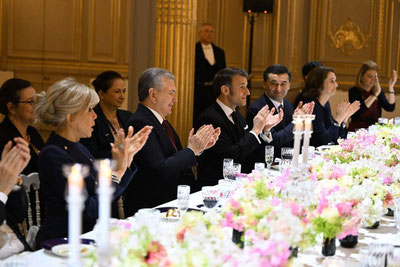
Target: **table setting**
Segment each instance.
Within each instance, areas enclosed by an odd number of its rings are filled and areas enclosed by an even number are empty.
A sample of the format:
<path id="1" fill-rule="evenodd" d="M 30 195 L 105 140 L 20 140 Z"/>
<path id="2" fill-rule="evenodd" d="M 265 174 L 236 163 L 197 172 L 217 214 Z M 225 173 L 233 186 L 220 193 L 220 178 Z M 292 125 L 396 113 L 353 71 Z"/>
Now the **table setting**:
<path id="1" fill-rule="evenodd" d="M 111 173 L 110 161 L 102 161 L 99 168 L 99 218 L 94 230 L 81 236 L 79 224 L 82 202 L 80 190 L 82 181 L 81 166 L 73 166 L 68 176 L 69 185 L 68 202 L 70 224 L 68 239 L 55 241 L 36 252 L 19 254 L 1 262 L 2 266 L 37 266 L 41 265 L 68 266 L 329 266 L 400 266 L 400 170 L 400 127 L 389 123 L 351 133 L 346 140 L 339 140 L 339 145 L 314 148 L 310 144 L 312 115 L 294 117 L 295 148 L 282 148 L 279 165 L 274 166 L 274 149 L 269 146 L 265 147 L 265 162 L 256 163 L 251 174 L 241 174 L 241 165 L 226 157 L 223 162 L 223 175 L 216 185 L 203 187 L 200 191 L 192 193 L 188 185 L 178 185 L 176 199 L 153 208 L 141 209 L 132 217 L 125 220 L 111 219 L 109 210 L 111 189 L 109 184 Z"/>

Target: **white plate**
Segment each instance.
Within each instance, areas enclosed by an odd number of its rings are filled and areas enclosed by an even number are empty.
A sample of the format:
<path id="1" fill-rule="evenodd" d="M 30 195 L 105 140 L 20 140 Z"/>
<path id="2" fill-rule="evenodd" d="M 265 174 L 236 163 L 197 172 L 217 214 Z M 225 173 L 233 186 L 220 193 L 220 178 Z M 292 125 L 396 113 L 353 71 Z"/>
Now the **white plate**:
<path id="1" fill-rule="evenodd" d="M 316 149 L 321 152 L 325 150 L 333 148 L 332 147 L 332 145 L 323 145 L 316 148 Z"/>
<path id="2" fill-rule="evenodd" d="M 52 247 L 51 252 L 56 255 L 62 257 L 68 257 L 69 255 L 69 244 L 61 244 Z M 92 245 L 84 244 L 80 244 L 80 248 L 81 256 L 83 256 L 83 257 L 89 254 L 94 248 L 94 246 Z"/>
<path id="3" fill-rule="evenodd" d="M 163 221 L 170 222 L 176 222 L 180 220 L 181 218 L 181 216 L 177 217 L 168 217 L 166 216 L 167 212 L 163 212 L 162 214 L 161 212 L 161 218 Z"/>

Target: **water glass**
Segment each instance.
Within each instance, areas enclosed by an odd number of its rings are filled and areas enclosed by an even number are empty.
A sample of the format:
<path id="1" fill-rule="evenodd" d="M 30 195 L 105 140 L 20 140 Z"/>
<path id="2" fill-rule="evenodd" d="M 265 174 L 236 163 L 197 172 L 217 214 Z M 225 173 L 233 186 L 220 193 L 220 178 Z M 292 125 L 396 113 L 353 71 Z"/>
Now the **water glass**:
<path id="1" fill-rule="evenodd" d="M 400 117 L 395 117 L 394 120 L 394 124 L 396 125 L 400 124 Z"/>
<path id="2" fill-rule="evenodd" d="M 378 118 L 378 124 L 387 124 L 388 122 L 388 118 Z"/>
<path id="3" fill-rule="evenodd" d="M 177 189 L 177 196 L 178 208 L 180 212 L 181 216 L 182 215 L 187 211 L 189 204 L 190 190 L 190 186 L 186 185 L 179 185 Z"/>
<path id="4" fill-rule="evenodd" d="M 394 203 L 395 201 L 395 207 L 394 214 L 396 227 L 399 232 L 400 232 L 400 197 L 396 197 L 398 198 L 395 198 Z"/>
<path id="5" fill-rule="evenodd" d="M 220 195 L 220 193 L 217 187 L 209 186 L 205 186 L 203 187 L 202 188 L 202 192 L 203 202 L 206 208 L 210 211 L 217 205 Z"/>
<path id="6" fill-rule="evenodd" d="M 230 195 L 234 188 L 233 181 L 222 179 L 218 181 L 218 189 L 220 193 L 220 202 L 224 202 L 220 204 L 223 204 L 228 200 Z"/>
<path id="7" fill-rule="evenodd" d="M 285 147 L 284 146 L 281 150 L 281 160 L 279 164 L 279 171 L 282 172 L 284 171 L 291 166 L 293 158 L 293 148 Z"/>
<path id="8" fill-rule="evenodd" d="M 267 165 L 267 169 L 270 169 L 272 165 L 274 158 L 274 146 L 267 145 L 266 147 L 265 145 L 265 161 Z"/>
<path id="9" fill-rule="evenodd" d="M 259 173 L 263 173 L 263 172 L 265 168 L 265 163 L 260 162 L 256 162 L 254 168 L 254 170 L 258 172 Z"/>
<path id="10" fill-rule="evenodd" d="M 160 221 L 161 215 L 160 211 L 156 209 L 146 208 L 142 208 L 144 209 L 139 209 L 137 213 L 135 214 L 135 218 L 139 225 L 146 225 L 150 227 L 156 227 Z"/>
<path id="11" fill-rule="evenodd" d="M 228 177 L 231 167 L 233 164 L 233 159 L 228 158 L 224 158 L 223 161 L 223 173 L 224 179 L 228 179 Z"/>
<path id="12" fill-rule="evenodd" d="M 394 248 L 392 253 L 388 255 L 387 260 L 387 267 L 400 267 L 400 248 Z"/>

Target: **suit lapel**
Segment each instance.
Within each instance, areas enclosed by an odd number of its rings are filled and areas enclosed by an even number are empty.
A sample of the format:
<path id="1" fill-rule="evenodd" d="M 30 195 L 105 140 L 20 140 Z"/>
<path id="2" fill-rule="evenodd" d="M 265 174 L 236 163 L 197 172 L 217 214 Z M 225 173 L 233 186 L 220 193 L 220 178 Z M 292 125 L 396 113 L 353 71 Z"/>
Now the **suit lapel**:
<path id="1" fill-rule="evenodd" d="M 114 143 L 114 137 L 111 131 L 108 120 L 105 115 L 101 108 L 100 104 L 98 104 L 94 109 L 97 115 L 97 119 L 100 123 L 98 124 L 103 125 L 101 131 L 102 131 L 104 136 L 103 136 L 107 141 L 109 143 Z"/>
<path id="2" fill-rule="evenodd" d="M 239 128 L 240 126 L 238 127 L 229 120 L 225 113 L 216 101 L 214 104 L 214 108 L 216 112 L 220 115 L 224 123 L 222 124 L 226 125 L 230 132 L 230 134 L 236 142 L 237 141 L 239 140 L 241 135 L 240 134 L 241 130 Z"/>
<path id="3" fill-rule="evenodd" d="M 139 104 L 138 109 L 151 121 L 154 126 L 153 130 L 156 134 L 160 136 L 162 146 L 163 146 L 167 145 L 170 150 L 175 152 L 175 149 L 168 136 L 166 132 L 158 120 L 152 112 L 148 108 L 141 104 Z M 177 137 L 177 135 L 175 131 L 171 126 L 175 139 L 175 141 L 178 141 L 179 145 L 178 144 L 176 145 L 182 147 L 179 141 L 179 138 L 175 138 Z M 178 146 L 178 149 L 179 151 L 179 147 Z"/>

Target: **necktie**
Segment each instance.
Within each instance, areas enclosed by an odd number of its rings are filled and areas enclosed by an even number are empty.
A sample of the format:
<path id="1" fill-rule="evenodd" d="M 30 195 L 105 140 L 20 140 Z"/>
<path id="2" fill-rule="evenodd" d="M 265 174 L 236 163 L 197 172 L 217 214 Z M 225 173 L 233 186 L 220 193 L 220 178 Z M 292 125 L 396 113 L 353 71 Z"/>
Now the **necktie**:
<path id="1" fill-rule="evenodd" d="M 283 110 L 283 106 L 284 105 L 280 104 L 277 109 L 276 112 L 279 113 L 282 108 Z"/>
<path id="2" fill-rule="evenodd" d="M 162 122 L 162 126 L 165 130 L 171 142 L 171 143 L 175 149 L 177 151 L 178 151 L 175 139 L 171 128 L 167 120 L 165 120 Z"/>
<path id="3" fill-rule="evenodd" d="M 239 120 L 239 116 L 238 112 L 235 111 L 231 113 L 231 116 L 234 122 L 235 126 L 239 133 L 243 133 L 244 131 L 245 130 L 241 127 L 240 126 Z"/>

